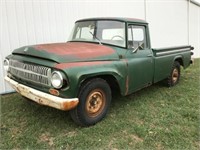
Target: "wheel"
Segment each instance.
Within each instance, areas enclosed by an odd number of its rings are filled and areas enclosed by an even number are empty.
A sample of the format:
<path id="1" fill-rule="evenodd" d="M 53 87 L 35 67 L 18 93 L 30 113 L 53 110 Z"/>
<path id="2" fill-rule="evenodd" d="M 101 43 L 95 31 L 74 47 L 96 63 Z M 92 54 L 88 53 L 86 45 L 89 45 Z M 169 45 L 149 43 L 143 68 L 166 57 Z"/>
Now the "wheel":
<path id="1" fill-rule="evenodd" d="M 180 76 L 180 63 L 176 61 L 175 61 L 172 67 L 171 72 L 167 79 L 167 85 L 170 87 L 175 85 L 179 82 Z"/>
<path id="2" fill-rule="evenodd" d="M 82 86 L 78 95 L 79 99 L 79 103 L 77 107 L 70 111 L 71 118 L 79 125 L 84 126 L 88 126 L 93 125 L 102 120 L 105 116 L 106 115 L 110 105 L 111 99 L 111 90 L 108 84 L 105 80 L 98 78 L 94 79 L 93 79 L 87 82 Z"/>

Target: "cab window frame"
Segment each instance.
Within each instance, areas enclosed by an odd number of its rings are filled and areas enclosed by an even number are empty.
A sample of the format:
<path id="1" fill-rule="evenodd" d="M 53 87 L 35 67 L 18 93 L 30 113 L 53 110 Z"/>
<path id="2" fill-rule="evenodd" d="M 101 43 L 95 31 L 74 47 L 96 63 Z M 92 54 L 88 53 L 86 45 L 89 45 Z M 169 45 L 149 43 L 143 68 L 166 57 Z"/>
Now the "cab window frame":
<path id="1" fill-rule="evenodd" d="M 132 49 L 134 47 L 134 43 L 132 47 L 129 46 L 129 30 L 131 26 L 131 30 L 132 34 L 131 32 L 132 40 L 133 44 L 134 42 L 138 42 L 139 44 L 140 41 L 134 41 L 133 37 L 133 33 L 134 34 L 132 29 L 134 28 L 138 29 L 136 28 L 144 30 L 143 31 L 143 37 L 144 37 L 143 41 L 140 42 L 143 42 L 144 44 L 144 48 L 139 50 L 144 50 L 149 48 L 149 45 L 147 39 L 148 38 L 147 35 L 147 30 L 146 25 L 134 24 L 127 24 L 127 38 L 126 36 L 127 40 L 127 47 L 128 49 Z"/>

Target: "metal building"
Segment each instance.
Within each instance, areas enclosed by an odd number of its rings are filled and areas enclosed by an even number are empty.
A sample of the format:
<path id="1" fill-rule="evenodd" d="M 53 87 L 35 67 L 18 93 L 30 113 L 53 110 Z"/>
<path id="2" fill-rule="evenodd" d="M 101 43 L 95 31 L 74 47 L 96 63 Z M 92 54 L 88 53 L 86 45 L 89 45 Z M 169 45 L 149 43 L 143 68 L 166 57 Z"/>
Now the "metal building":
<path id="1" fill-rule="evenodd" d="M 4 81 L 3 59 L 16 48 L 27 45 L 32 45 L 42 43 L 62 42 L 66 42 L 75 21 L 82 18 L 97 17 L 119 17 L 140 18 L 148 21 L 150 25 L 150 30 L 152 47 L 163 47 L 183 45 L 189 44 L 195 47 L 194 53 L 194 57 L 200 57 L 200 4 L 192 0 L 92 0 L 18 0 L 0 0 L 0 22 L 1 26 L 0 53 L 0 94 L 9 92 L 13 90 Z"/>

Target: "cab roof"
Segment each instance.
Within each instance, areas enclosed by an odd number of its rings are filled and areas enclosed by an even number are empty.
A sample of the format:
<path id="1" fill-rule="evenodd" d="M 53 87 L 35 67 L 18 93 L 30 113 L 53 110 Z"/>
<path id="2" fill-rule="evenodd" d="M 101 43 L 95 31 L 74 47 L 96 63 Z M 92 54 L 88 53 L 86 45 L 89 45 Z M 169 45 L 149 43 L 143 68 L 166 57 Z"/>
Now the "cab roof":
<path id="1" fill-rule="evenodd" d="M 119 17 L 99 17 L 95 18 L 89 18 L 77 20 L 76 22 L 88 21 L 92 21 L 95 20 L 93 21 L 100 20 L 108 20 L 119 21 L 131 23 L 137 23 L 148 24 L 145 20 L 133 18 L 129 18 Z"/>

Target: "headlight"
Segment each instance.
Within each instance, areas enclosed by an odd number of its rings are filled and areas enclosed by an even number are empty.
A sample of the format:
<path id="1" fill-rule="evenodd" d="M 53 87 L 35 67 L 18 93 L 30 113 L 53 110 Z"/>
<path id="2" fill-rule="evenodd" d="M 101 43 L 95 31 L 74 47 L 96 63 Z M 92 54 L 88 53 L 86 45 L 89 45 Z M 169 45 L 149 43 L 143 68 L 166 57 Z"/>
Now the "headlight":
<path id="1" fill-rule="evenodd" d="M 58 89 L 62 87 L 63 85 L 63 77 L 61 73 L 57 71 L 54 71 L 51 76 L 51 83 L 54 88 Z"/>
<path id="2" fill-rule="evenodd" d="M 7 72 L 9 68 L 9 61 L 10 60 L 6 59 L 4 61 L 4 68 Z"/>

